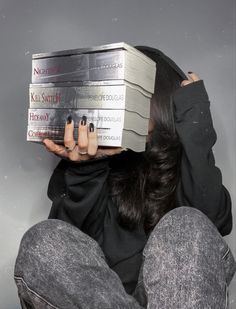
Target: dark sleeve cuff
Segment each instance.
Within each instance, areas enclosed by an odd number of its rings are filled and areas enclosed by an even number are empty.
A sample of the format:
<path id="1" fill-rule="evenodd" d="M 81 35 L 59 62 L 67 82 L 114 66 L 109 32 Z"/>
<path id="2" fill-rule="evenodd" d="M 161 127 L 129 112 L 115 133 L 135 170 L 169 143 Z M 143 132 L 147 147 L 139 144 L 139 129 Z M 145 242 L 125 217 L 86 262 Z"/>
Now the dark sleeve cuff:
<path id="1" fill-rule="evenodd" d="M 61 196 L 67 192 L 67 186 L 65 176 L 67 174 L 78 176 L 81 175 L 87 175 L 93 177 L 92 175 L 98 171 L 107 170 L 109 165 L 109 159 L 106 157 L 103 158 L 87 160 L 82 162 L 75 162 L 67 160 L 62 159 L 54 170 L 49 182 L 48 189 L 47 193 L 49 198 L 52 200 Z"/>
<path id="2" fill-rule="evenodd" d="M 184 116 L 186 112 L 192 109 L 196 104 L 199 105 L 207 105 L 208 108 L 209 106 L 209 98 L 206 90 L 204 84 L 203 80 L 199 80 L 201 81 L 198 81 L 182 87 L 178 89 L 175 93 L 173 97 L 174 104 L 175 106 L 175 116 L 177 121 L 181 120 Z"/>
<path id="3" fill-rule="evenodd" d="M 109 166 L 109 158 L 107 157 L 102 157 L 104 158 L 100 158 L 83 161 L 77 162 L 72 162 L 74 161 L 67 162 L 67 172 L 80 175 L 92 173 L 107 167 Z"/>

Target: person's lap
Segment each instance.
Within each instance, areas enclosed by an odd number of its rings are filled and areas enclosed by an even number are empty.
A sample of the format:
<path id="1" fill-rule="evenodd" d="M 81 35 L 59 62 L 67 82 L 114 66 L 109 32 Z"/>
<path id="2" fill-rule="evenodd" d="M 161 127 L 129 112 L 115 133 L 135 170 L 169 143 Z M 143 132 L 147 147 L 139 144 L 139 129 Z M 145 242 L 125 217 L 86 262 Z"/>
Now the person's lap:
<path id="1" fill-rule="evenodd" d="M 15 279 L 23 308 L 71 308 L 100 308 L 104 309 L 127 308 L 184 308 L 224 308 L 226 304 L 226 287 L 232 277 L 235 270 L 235 263 L 228 247 L 212 223 L 200 211 L 187 207 L 180 207 L 170 212 L 161 219 L 151 234 L 144 250 L 144 262 L 140 272 L 139 282 L 133 296 L 127 294 L 117 274 L 110 269 L 106 262 L 102 250 L 94 240 L 73 226 L 60 220 L 46 220 L 37 224 L 26 232 L 22 240 L 15 268 Z"/>

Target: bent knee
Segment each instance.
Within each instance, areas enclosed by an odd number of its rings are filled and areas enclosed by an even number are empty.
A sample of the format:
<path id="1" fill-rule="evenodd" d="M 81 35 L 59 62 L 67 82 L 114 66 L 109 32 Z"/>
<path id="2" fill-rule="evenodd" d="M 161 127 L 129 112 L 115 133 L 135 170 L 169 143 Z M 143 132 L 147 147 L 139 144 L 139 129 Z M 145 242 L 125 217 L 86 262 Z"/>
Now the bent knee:
<path id="1" fill-rule="evenodd" d="M 34 269 L 35 268 L 41 268 L 43 264 L 53 268 L 53 264 L 63 264 L 67 259 L 69 255 L 77 256 L 78 260 L 90 251 L 102 256 L 103 254 L 97 243 L 90 237 L 71 224 L 55 219 L 49 219 L 38 223 L 30 228 L 24 235 L 21 241 L 15 267 L 15 273 L 18 274 L 28 268 Z"/>
<path id="2" fill-rule="evenodd" d="M 211 248 L 215 247 L 215 249 L 224 251 L 226 245 L 214 224 L 208 219 L 208 217 L 199 210 L 195 208 L 182 206 L 174 209 L 169 212 L 164 216 L 162 218 L 156 226 L 151 234 L 146 247 L 155 246 L 155 244 L 166 246 L 175 246 L 179 247 L 179 248 L 188 244 L 188 249 L 195 247 L 196 248 L 200 247 Z"/>
<path id="3" fill-rule="evenodd" d="M 45 220 L 36 224 L 26 231 L 22 238 L 19 248 L 18 256 L 17 257 L 15 267 L 15 274 L 20 275 L 21 272 L 27 269 L 32 270 L 39 267 L 39 264 L 48 263 L 52 258 L 56 254 L 58 245 L 61 243 L 63 229 L 66 227 L 66 223 L 62 221 L 58 220 L 53 220 Z"/>
<path id="4" fill-rule="evenodd" d="M 194 207 L 183 206 L 174 209 L 169 212 L 165 216 L 164 215 L 156 227 L 160 226 L 171 227 L 177 231 L 181 231 L 183 233 L 194 233 L 211 234 L 218 235 L 218 237 L 221 237 L 216 227 L 210 219 L 202 212 Z"/>
<path id="5" fill-rule="evenodd" d="M 63 221 L 55 219 L 49 219 L 40 222 L 34 225 L 26 231 L 22 238 L 20 245 L 19 252 L 23 251 L 28 253 L 35 252 L 35 254 L 39 254 L 40 250 L 44 250 L 48 246 L 52 248 L 58 246 L 59 243 L 62 242 L 68 233 L 69 230 L 70 234 L 72 229 L 74 227 L 67 223 Z M 75 232 L 79 234 L 79 230 Z"/>
<path id="6" fill-rule="evenodd" d="M 84 245 L 92 247 L 96 247 L 97 243 L 93 239 L 71 224 L 61 220 L 55 219 L 49 219 L 40 222 L 31 227 L 23 236 L 20 246 L 20 248 L 31 248 L 31 250 L 35 249 L 44 248 L 48 246 L 52 248 L 56 247 L 57 252 L 61 245 L 64 247 L 71 246 L 76 242 L 76 247 L 82 246 Z"/>

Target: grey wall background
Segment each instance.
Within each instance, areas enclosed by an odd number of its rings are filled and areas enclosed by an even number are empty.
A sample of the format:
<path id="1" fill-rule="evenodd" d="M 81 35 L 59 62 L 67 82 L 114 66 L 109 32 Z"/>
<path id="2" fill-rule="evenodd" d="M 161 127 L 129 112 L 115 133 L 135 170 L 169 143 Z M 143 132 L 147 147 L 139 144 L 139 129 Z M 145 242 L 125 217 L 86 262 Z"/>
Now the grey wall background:
<path id="1" fill-rule="evenodd" d="M 83 47 L 122 41 L 132 44 L 147 44 L 161 49 L 177 62 L 186 71 L 197 71 L 204 80 L 212 103 L 211 107 L 218 139 L 214 149 L 217 165 L 222 169 L 224 182 L 231 192 L 233 203 L 233 214 L 236 222 L 236 197 L 235 193 L 236 179 L 235 99 L 236 72 L 235 55 L 235 0 L 127 0 L 66 0 L 0 0 L 0 152 L 1 156 L 0 167 L 0 309 L 13 309 L 20 308 L 13 280 L 13 268 L 20 240 L 24 232 L 35 223 L 46 218 L 51 204 L 46 195 L 47 186 L 50 175 L 57 162 L 56 158 L 46 152 L 42 146 L 26 142 L 26 130 L 28 99 L 28 87 L 31 77 L 31 53 Z M 227 239 L 236 256 L 236 227 Z M 236 308 L 236 283 L 235 278 L 231 288 L 231 308 Z"/>

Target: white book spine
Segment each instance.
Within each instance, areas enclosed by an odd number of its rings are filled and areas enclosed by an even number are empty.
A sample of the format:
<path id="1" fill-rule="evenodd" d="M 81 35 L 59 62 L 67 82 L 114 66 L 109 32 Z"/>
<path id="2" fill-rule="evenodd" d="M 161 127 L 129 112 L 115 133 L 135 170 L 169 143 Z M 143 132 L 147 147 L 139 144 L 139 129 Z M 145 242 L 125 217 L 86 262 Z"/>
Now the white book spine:
<path id="1" fill-rule="evenodd" d="M 119 50 L 107 53 L 103 53 L 85 54 L 69 56 L 56 57 L 37 59 L 32 59 L 32 83 L 58 82 L 73 81 L 91 81 L 115 79 L 122 79 L 124 76 L 124 55 L 125 51 Z"/>
<path id="2" fill-rule="evenodd" d="M 145 150 L 146 140 L 146 136 L 142 136 L 137 134 L 132 131 L 129 131 L 116 128 L 117 129 L 97 129 L 98 146 L 113 147 L 119 147 L 128 148 L 138 152 Z M 63 144 L 64 136 L 64 127 L 46 127 L 48 126 L 43 127 L 27 126 L 27 141 L 34 142 L 41 142 L 45 139 L 48 138 L 59 144 Z M 78 131 L 75 131 L 74 136 L 75 141 L 79 140 L 78 139 Z"/>
<path id="3" fill-rule="evenodd" d="M 29 98 L 30 108 L 65 108 L 104 109 L 125 109 L 131 111 L 136 112 L 142 116 L 148 118 L 150 115 L 150 97 L 145 96 L 143 93 L 132 87 L 125 85 L 95 86 L 65 87 L 48 87 L 44 86 L 37 87 L 37 85 L 31 85 L 29 89 Z"/>
<path id="4" fill-rule="evenodd" d="M 140 115 L 136 113 L 123 110 L 83 109 L 67 109 L 69 110 L 61 109 L 28 109 L 28 126 L 64 126 L 66 122 L 69 115 L 73 117 L 72 118 L 76 128 L 84 115 L 88 118 L 87 119 L 88 123 L 93 123 L 96 128 L 108 129 L 109 128 L 117 128 L 122 129 L 131 130 L 141 135 L 147 135 L 148 131 L 148 127 L 149 119 L 141 117 Z"/>

